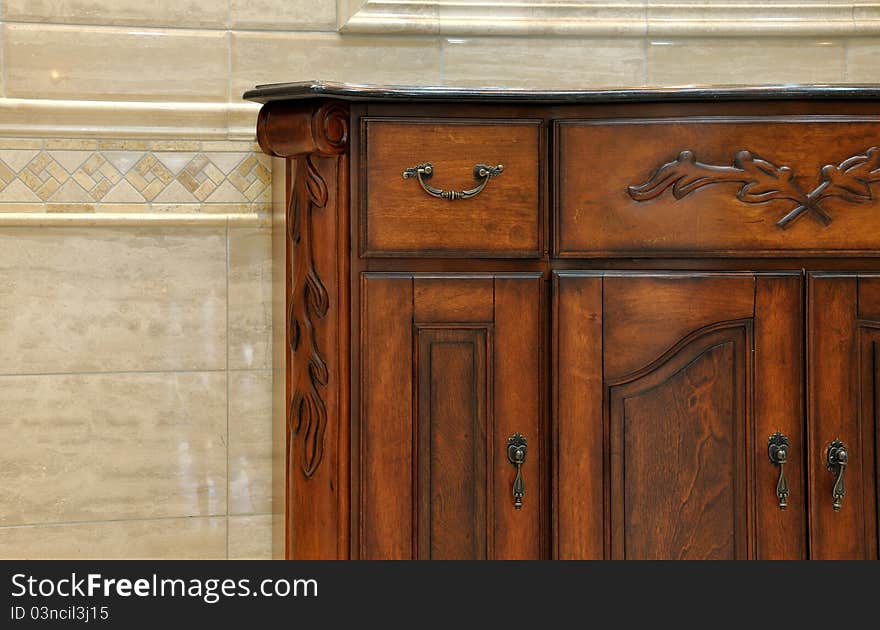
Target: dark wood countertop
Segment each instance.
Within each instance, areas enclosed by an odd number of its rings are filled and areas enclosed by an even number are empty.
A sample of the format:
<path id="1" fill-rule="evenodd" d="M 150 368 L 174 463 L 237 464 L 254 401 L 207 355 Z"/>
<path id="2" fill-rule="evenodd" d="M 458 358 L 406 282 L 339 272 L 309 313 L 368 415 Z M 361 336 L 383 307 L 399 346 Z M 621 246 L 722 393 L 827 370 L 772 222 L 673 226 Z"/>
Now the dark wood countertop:
<path id="1" fill-rule="evenodd" d="M 325 98 L 355 101 L 489 102 L 522 103 L 599 103 L 622 102 L 777 100 L 801 100 L 818 99 L 827 100 L 880 99 L 880 85 L 833 85 L 827 84 L 803 85 L 642 87 L 607 89 L 569 90 L 540 90 L 487 87 L 482 88 L 395 86 L 365 85 L 316 81 L 299 82 L 259 85 L 243 94 L 244 99 L 260 103 Z"/>

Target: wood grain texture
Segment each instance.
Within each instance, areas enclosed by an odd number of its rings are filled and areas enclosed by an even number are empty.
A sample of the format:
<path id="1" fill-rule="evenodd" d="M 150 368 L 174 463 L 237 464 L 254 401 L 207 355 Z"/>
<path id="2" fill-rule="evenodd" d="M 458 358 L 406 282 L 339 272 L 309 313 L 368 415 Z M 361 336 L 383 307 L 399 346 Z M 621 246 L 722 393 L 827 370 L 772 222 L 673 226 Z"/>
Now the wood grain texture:
<path id="1" fill-rule="evenodd" d="M 544 343 L 546 324 L 544 309 L 546 291 L 542 275 L 533 274 L 497 274 L 494 279 L 494 310 L 493 379 L 494 441 L 492 445 L 495 495 L 494 514 L 494 557 L 498 559 L 544 559 L 549 557 L 549 492 L 547 476 L 548 451 L 546 439 L 548 424 L 545 411 L 545 394 Z M 526 488 L 522 509 L 513 509 L 512 489 L 516 469 L 507 461 L 506 450 L 507 438 L 517 432 L 523 433 L 528 441 L 528 455 L 522 471 Z"/>
<path id="2" fill-rule="evenodd" d="M 609 461 L 607 481 L 610 503 L 606 517 L 610 534 L 610 558 L 681 558 L 700 559 L 753 557 L 754 533 L 751 518 L 754 490 L 750 477 L 749 438 L 753 428 L 753 325 L 755 276 L 749 275 L 698 274 L 636 275 L 605 277 L 603 350 Z M 730 343 L 727 354 L 713 349 Z"/>
<path id="3" fill-rule="evenodd" d="M 859 355 L 859 377 L 860 383 L 859 418 L 860 432 L 855 452 L 860 461 L 856 463 L 855 469 L 861 477 L 863 487 L 864 535 L 865 559 L 880 560 L 880 544 L 878 544 L 878 527 L 880 527 L 880 516 L 877 511 L 880 485 L 880 471 L 877 466 L 878 462 L 877 440 L 880 433 L 878 419 L 877 403 L 880 396 L 877 386 L 880 375 L 880 322 L 862 320 L 860 324 Z M 863 299 L 860 293 L 860 304 Z"/>
<path id="4" fill-rule="evenodd" d="M 776 471 L 767 458 L 766 427 L 781 424 L 799 440 L 802 435 L 800 325 L 800 274 L 558 272 L 554 288 L 555 445 L 554 504 L 557 557 L 721 558 L 775 558 L 803 556 L 806 501 L 790 506 L 789 513 L 781 513 L 775 500 L 757 500 L 775 494 Z M 793 471 L 793 487 L 803 485 L 798 472 Z"/>
<path id="5" fill-rule="evenodd" d="M 420 276 L 414 279 L 414 317 L 416 322 L 492 322 L 494 318 L 494 279 L 490 277 L 459 277 L 451 278 Z"/>
<path id="6" fill-rule="evenodd" d="M 457 275 L 422 275 L 365 273 L 361 299 L 364 334 L 361 340 L 360 482 L 360 558 L 503 559 L 545 557 L 547 499 L 543 431 L 541 278 L 539 274 Z M 517 431 L 526 434 L 530 446 L 523 472 L 527 484 L 523 510 L 514 510 L 512 492 L 514 469 L 506 457 L 507 436 Z M 466 301 L 449 300 L 451 295 L 469 295 Z M 459 321 L 449 321 L 453 312 Z"/>
<path id="7" fill-rule="evenodd" d="M 754 394 L 754 445 L 752 450 L 755 470 L 757 557 L 761 559 L 805 559 L 807 555 L 806 522 L 807 489 L 804 479 L 805 464 L 813 455 L 807 451 L 805 438 L 804 371 L 804 338 L 803 277 L 799 272 L 783 275 L 757 275 L 756 280 L 754 336 L 755 387 Z M 787 510 L 779 510 L 775 489 L 779 473 L 778 469 L 770 463 L 766 448 L 770 436 L 779 431 L 788 437 L 792 446 L 785 469 L 790 491 Z"/>
<path id="8" fill-rule="evenodd" d="M 363 276 L 361 303 L 362 307 L 361 368 L 360 457 L 360 559 L 410 559 L 413 555 L 414 545 L 413 424 L 413 338 L 412 327 L 413 281 L 411 276 L 385 276 L 378 274 Z"/>
<path id="9" fill-rule="evenodd" d="M 362 157 L 365 176 L 364 193 L 361 203 L 362 254 L 368 256 L 471 256 L 540 257 L 543 252 L 543 220 L 541 174 L 543 127 L 538 120 L 418 120 L 365 118 L 362 123 Z M 503 173 L 491 180 L 483 191 L 474 198 L 452 201 L 430 197 L 415 179 L 402 179 L 402 170 L 430 161 L 435 169 L 429 184 L 437 188 L 461 190 L 474 187 L 473 167 L 477 164 L 504 165 Z"/>
<path id="10" fill-rule="evenodd" d="M 490 331 L 484 328 L 467 328 L 441 329 L 419 328 L 417 332 L 417 399 L 418 517 L 418 559 L 445 559 L 478 560 L 492 557 L 493 528 L 488 526 L 487 511 L 491 507 L 493 486 L 487 474 L 487 463 L 491 462 L 490 451 L 495 441 L 487 388 L 492 379 L 487 361 Z"/>
<path id="11" fill-rule="evenodd" d="M 880 339 L 880 323 L 858 318 L 860 312 L 877 312 L 880 305 L 873 302 L 873 278 L 861 278 L 856 274 L 814 274 L 808 276 L 808 385 L 808 432 L 810 504 L 810 557 L 817 559 L 850 559 L 877 558 L 876 471 L 876 372 L 874 344 Z M 832 489 L 835 479 L 825 464 L 827 446 L 834 439 L 841 439 L 848 448 L 849 460 L 845 473 L 846 493 L 840 512 L 832 510 Z M 864 307 L 860 290 L 863 280 L 866 287 Z"/>
<path id="12" fill-rule="evenodd" d="M 880 120 L 805 117 L 771 118 L 757 115 L 751 117 L 706 119 L 570 121 L 556 123 L 559 171 L 558 223 L 555 235 L 558 255 L 584 257 L 616 255 L 671 255 L 682 252 L 716 255 L 734 251 L 748 255 L 780 255 L 822 251 L 846 254 L 879 255 L 880 235 L 864 228 L 880 211 L 880 165 L 871 166 L 867 178 L 878 183 L 858 184 L 858 194 L 846 192 L 854 185 L 847 184 L 834 196 L 820 201 L 821 196 L 834 191 L 823 189 L 811 197 L 831 219 L 830 225 L 808 218 L 812 211 L 805 213 L 783 230 L 775 223 L 798 206 L 795 189 L 806 195 L 823 183 L 823 166 L 839 165 L 880 145 Z M 629 187 L 649 181 L 663 165 L 673 163 L 684 150 L 700 162 L 732 169 L 738 151 L 787 169 L 772 175 L 753 167 L 762 180 L 737 197 L 737 192 L 745 183 L 720 183 L 686 195 L 687 187 L 677 195 L 658 193 L 648 201 L 640 201 L 629 195 Z M 682 187 L 691 179 L 672 171 L 661 174 L 665 184 L 680 180 Z M 693 174 L 700 186 L 708 183 L 705 175 Z M 763 203 L 743 203 L 742 198 L 752 201 L 767 200 Z M 840 168 L 828 176 L 840 178 Z"/>
<path id="13" fill-rule="evenodd" d="M 735 275 L 701 274 L 657 274 L 608 276 L 604 280 L 605 316 L 604 338 L 606 347 L 612 349 L 604 353 L 605 379 L 609 381 L 623 377 L 651 362 L 692 331 L 719 321 L 752 317 L 754 302 L 754 278 L 751 274 Z"/>
<path id="14" fill-rule="evenodd" d="M 746 330 L 742 325 L 697 336 L 668 359 L 636 380 L 609 388 L 609 402 L 612 515 L 612 557 L 616 559 L 747 559 L 746 520 L 749 512 L 744 489 L 746 370 L 747 343 Z"/>
<path id="15" fill-rule="evenodd" d="M 605 555 L 605 494 L 604 471 L 607 467 L 603 415 L 602 341 L 603 319 L 602 294 L 603 278 L 599 276 L 583 276 L 573 272 L 559 272 L 553 278 L 553 435 L 553 481 L 554 557 L 560 559 L 602 559 Z"/>

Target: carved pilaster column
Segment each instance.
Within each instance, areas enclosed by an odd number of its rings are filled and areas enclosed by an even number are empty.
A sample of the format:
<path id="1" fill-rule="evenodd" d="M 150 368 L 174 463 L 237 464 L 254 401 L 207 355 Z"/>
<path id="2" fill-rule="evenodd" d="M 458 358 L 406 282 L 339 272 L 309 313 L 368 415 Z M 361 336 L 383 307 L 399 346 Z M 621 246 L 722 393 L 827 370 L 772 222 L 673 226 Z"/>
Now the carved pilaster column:
<path id="1" fill-rule="evenodd" d="M 287 195 L 286 354 L 287 358 L 286 487 L 286 556 L 299 559 L 348 558 L 349 501 L 348 442 L 349 281 L 348 168 L 349 110 L 342 104 L 331 101 L 310 101 L 294 104 L 268 104 L 261 110 L 256 131 L 263 151 L 287 159 Z"/>

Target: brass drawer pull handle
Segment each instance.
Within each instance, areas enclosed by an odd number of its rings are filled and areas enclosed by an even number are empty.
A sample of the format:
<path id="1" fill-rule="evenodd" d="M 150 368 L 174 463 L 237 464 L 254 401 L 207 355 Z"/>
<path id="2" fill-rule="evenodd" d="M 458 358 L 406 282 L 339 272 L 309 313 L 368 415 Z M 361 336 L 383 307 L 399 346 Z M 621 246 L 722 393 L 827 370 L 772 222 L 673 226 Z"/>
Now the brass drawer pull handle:
<path id="1" fill-rule="evenodd" d="M 826 453 L 826 464 L 829 470 L 836 478 L 832 493 L 834 511 L 840 511 L 842 505 L 842 501 L 846 493 L 844 478 L 845 471 L 848 461 L 848 453 L 847 449 L 842 441 L 838 439 L 828 445 Z"/>
<path id="2" fill-rule="evenodd" d="M 471 198 L 480 193 L 486 186 L 491 178 L 496 177 L 503 171 L 503 165 L 499 164 L 494 167 L 482 164 L 475 165 L 473 169 L 474 179 L 481 180 L 478 186 L 471 189 L 459 191 L 448 191 L 433 187 L 425 182 L 430 179 L 434 171 L 433 165 L 429 162 L 408 168 L 403 171 L 403 178 L 408 179 L 413 177 L 417 178 L 422 188 L 429 194 L 434 197 L 451 200 Z"/>
<path id="3" fill-rule="evenodd" d="M 525 488 L 522 476 L 522 466 L 525 462 L 527 451 L 527 442 L 525 437 L 521 434 L 517 432 L 508 438 L 507 453 L 509 462 L 516 467 L 516 476 L 513 485 L 514 508 L 521 509 L 523 504 L 522 502 Z"/>
<path id="4" fill-rule="evenodd" d="M 787 502 L 790 492 L 788 483 L 785 473 L 784 467 L 788 460 L 790 445 L 789 439 L 783 433 L 778 432 L 769 437 L 768 452 L 769 458 L 771 463 L 779 467 L 780 472 L 776 487 L 776 492 L 779 508 L 784 511 L 787 507 Z"/>

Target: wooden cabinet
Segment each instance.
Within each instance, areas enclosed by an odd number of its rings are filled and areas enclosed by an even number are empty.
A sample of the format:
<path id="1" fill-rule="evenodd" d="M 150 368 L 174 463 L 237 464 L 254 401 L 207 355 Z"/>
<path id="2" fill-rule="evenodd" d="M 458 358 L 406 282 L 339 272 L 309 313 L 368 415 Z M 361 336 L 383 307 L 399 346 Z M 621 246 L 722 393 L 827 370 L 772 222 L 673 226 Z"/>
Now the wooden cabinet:
<path id="1" fill-rule="evenodd" d="M 880 88 L 764 88 L 550 92 L 287 84 L 257 88 L 245 96 L 263 103 L 257 131 L 263 150 L 287 160 L 286 248 L 287 552 L 290 558 L 611 559 L 635 558 L 730 559 L 878 558 L 880 345 Z"/>

